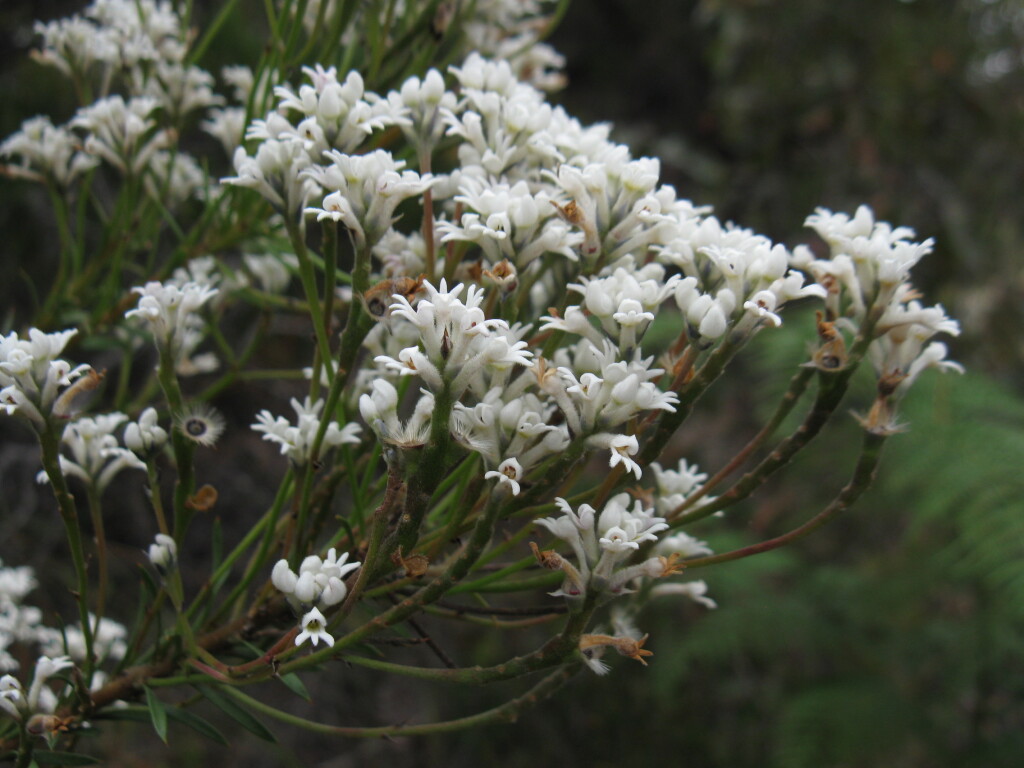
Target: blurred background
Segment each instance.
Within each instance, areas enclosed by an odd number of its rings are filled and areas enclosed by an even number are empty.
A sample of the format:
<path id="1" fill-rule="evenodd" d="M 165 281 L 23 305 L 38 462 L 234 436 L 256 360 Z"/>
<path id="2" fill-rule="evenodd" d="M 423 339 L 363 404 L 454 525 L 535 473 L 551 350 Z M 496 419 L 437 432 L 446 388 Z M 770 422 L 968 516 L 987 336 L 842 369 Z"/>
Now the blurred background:
<path id="1" fill-rule="evenodd" d="M 699 204 L 713 204 L 718 214 L 792 245 L 810 240 L 801 222 L 817 206 L 850 211 L 867 201 L 881 218 L 936 239 L 936 250 L 914 272 L 929 301 L 940 301 L 964 329 L 949 355 L 969 368 L 966 376 L 923 376 L 904 405 L 909 431 L 890 440 L 877 484 L 844 519 L 789 548 L 699 572 L 720 609 L 657 603 L 639 621 L 655 654 L 648 669 L 621 661 L 605 679 L 581 674 L 559 697 L 525 713 L 517 725 L 397 742 L 342 742 L 280 732 L 281 746 L 265 748 L 248 737 L 228 754 L 181 734 L 174 757 L 160 746 L 139 762 L 134 749 L 105 736 L 113 765 L 176 765 L 190 748 L 225 765 L 349 765 L 387 758 L 401 765 L 509 766 L 645 764 L 665 760 L 699 766 L 795 768 L 1017 766 L 1024 755 L 1024 336 L 1024 19 L 1021 0 L 785 0 L 577 0 L 550 40 L 567 58 L 568 87 L 552 98 L 585 123 L 611 122 L 615 139 L 662 160 L 663 179 Z M 686 457 L 712 472 L 755 431 L 804 350 L 794 330 L 811 319 L 796 316 L 777 332 L 763 333 L 681 438 Z M 856 423 L 843 415 L 820 440 L 829 451 L 814 451 L 726 518 L 689 531 L 720 551 L 786 531 L 815 514 L 842 486 L 855 458 Z M 458 716 L 505 700 L 507 691 L 429 688 L 352 668 L 307 710 L 316 719 L 348 724 Z M 0 7 L 0 137 L 37 112 L 63 121 L 73 109 L 65 84 L 27 59 L 33 18 L 51 19 L 82 8 L 80 3 L 5 0 Z M 0 182 L 0 319 L 43 274 L 52 240 L 45 196 L 26 184 Z M 4 561 L 42 563 L 49 538 L 32 532 L 34 456 L 0 450 L 0 519 L 10 542 L 39 535 L 32 555 L 0 545 Z M 244 58 L 261 33 L 241 26 L 215 53 L 220 64 Z M 494 658 L 495 648 L 457 646 L 464 660 Z M 61 540 L 55 529 L 51 556 L 60 558 Z M 537 636 L 523 635 L 522 648 L 532 648 Z"/>

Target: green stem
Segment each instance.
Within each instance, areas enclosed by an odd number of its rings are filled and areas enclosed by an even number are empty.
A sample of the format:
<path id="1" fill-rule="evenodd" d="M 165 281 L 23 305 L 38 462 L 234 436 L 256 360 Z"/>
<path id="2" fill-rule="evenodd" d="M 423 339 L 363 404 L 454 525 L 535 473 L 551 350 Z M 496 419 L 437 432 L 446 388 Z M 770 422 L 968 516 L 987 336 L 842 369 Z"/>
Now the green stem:
<path id="1" fill-rule="evenodd" d="M 717 487 L 727 477 L 746 461 L 778 428 L 790 413 L 806 390 L 815 369 L 802 367 L 792 378 L 788 388 L 772 416 L 760 431 L 721 469 L 694 493 L 689 496 L 668 515 L 669 520 L 676 520 L 685 515 L 696 503 Z"/>
<path id="2" fill-rule="evenodd" d="M 453 732 L 497 722 L 514 722 L 522 710 L 551 696 L 565 684 L 577 671 L 578 665 L 566 665 L 543 679 L 525 693 L 499 706 L 471 716 L 445 721 L 415 725 L 402 725 L 371 727 L 354 727 L 336 726 L 310 721 L 304 718 L 286 713 L 249 696 L 236 688 L 226 686 L 222 689 L 230 696 L 254 710 L 278 720 L 303 729 L 321 733 L 351 737 L 373 738 L 424 735 Z"/>
<path id="3" fill-rule="evenodd" d="M 92 672 L 96 661 L 93 649 L 93 634 L 89 616 L 89 586 L 83 545 L 74 498 L 70 493 L 59 463 L 59 434 L 49 422 L 40 434 L 43 466 L 55 495 L 68 540 L 77 582 L 77 590 L 76 595 L 86 652 L 84 675 L 86 680 L 91 680 Z"/>
<path id="4" fill-rule="evenodd" d="M 445 462 L 451 440 L 450 420 L 454 402 L 448 383 L 446 382 L 440 391 L 434 393 L 434 410 L 432 415 L 429 442 L 412 479 L 408 484 L 405 504 L 399 525 L 389 537 L 385 545 L 385 551 L 390 553 L 400 548 L 405 553 L 410 553 L 418 540 L 421 525 L 428 508 L 431 495 L 446 473 Z"/>
<path id="5" fill-rule="evenodd" d="M 641 465 L 646 466 L 657 458 L 668 441 L 689 415 L 695 402 L 721 374 L 729 361 L 740 348 L 741 343 L 735 343 L 728 339 L 713 351 L 691 380 L 683 386 L 679 394 L 679 401 L 674 412 L 664 412 L 659 419 L 653 435 L 648 439 L 641 451 L 637 460 Z"/>
<path id="6" fill-rule="evenodd" d="M 289 221 L 287 225 L 288 234 L 299 261 L 299 275 L 313 323 L 320 360 L 324 363 L 332 358 L 327 328 L 325 326 L 324 317 L 316 284 L 316 278 L 313 265 L 298 226 L 294 221 Z M 314 381 L 318 382 L 318 376 L 314 376 Z"/>
<path id="7" fill-rule="evenodd" d="M 415 593 L 337 641 L 334 647 L 325 649 L 284 665 L 279 670 L 283 674 L 293 670 L 310 666 L 336 654 L 342 649 L 360 641 L 381 629 L 404 620 L 419 610 L 421 606 L 431 603 L 439 598 L 466 575 L 479 556 L 490 539 L 501 508 L 500 504 L 492 499 L 474 527 L 473 531 L 462 552 L 445 572 Z M 385 543 L 384 553 L 391 552 Z"/>
<path id="8" fill-rule="evenodd" d="M 148 480 L 150 493 L 150 499 L 154 512 L 160 533 L 167 535 L 169 531 L 164 510 L 158 471 L 156 463 L 156 456 L 154 455 L 149 457 L 146 463 Z"/>
<path id="9" fill-rule="evenodd" d="M 108 562 L 105 530 L 99 493 L 91 481 L 87 489 L 87 496 L 90 516 L 94 531 L 98 569 L 98 580 L 96 600 L 94 634 L 98 631 L 101 620 L 105 613 L 105 604 L 108 587 Z"/>
<path id="10" fill-rule="evenodd" d="M 259 537 L 263 537 L 258 554 L 251 562 L 244 576 L 213 617 L 215 619 L 222 615 L 249 586 L 259 570 L 259 565 L 265 558 L 273 541 L 273 534 L 282 509 L 293 484 L 293 471 L 290 469 L 282 480 L 273 504 L 257 524 L 250 529 L 242 540 L 220 564 L 204 585 L 186 612 L 187 619 L 193 619 L 196 612 L 213 591 L 215 586 L 225 579 L 235 563 Z"/>
<path id="11" fill-rule="evenodd" d="M 861 452 L 851 480 L 827 507 L 810 520 L 792 531 L 771 539 L 724 553 L 686 560 L 687 570 L 744 558 L 780 547 L 805 537 L 830 521 L 853 505 L 870 486 L 881 455 L 881 450 L 886 438 L 882 435 L 866 432 Z"/>
<path id="12" fill-rule="evenodd" d="M 818 435 L 843 399 L 857 365 L 851 365 L 839 372 L 820 371 L 819 376 L 820 386 L 814 402 L 801 425 L 756 466 L 742 477 L 725 493 L 699 508 L 691 510 L 686 516 L 686 522 L 692 522 L 705 518 L 748 497 L 773 474 L 787 464 L 792 458 Z"/>
<path id="13" fill-rule="evenodd" d="M 18 728 L 19 732 L 17 758 L 15 764 L 15 768 L 29 768 L 33 763 L 34 742 L 27 730 L 25 723 L 19 723 Z"/>
<path id="14" fill-rule="evenodd" d="M 423 194 L 423 213 L 422 230 L 425 248 L 425 267 L 427 281 L 434 285 L 436 270 L 436 257 L 434 235 L 434 223 L 432 190 L 428 187 Z M 421 177 L 431 172 L 431 164 L 432 160 L 431 153 L 433 145 L 427 142 L 420 148 L 419 163 L 419 172 Z"/>

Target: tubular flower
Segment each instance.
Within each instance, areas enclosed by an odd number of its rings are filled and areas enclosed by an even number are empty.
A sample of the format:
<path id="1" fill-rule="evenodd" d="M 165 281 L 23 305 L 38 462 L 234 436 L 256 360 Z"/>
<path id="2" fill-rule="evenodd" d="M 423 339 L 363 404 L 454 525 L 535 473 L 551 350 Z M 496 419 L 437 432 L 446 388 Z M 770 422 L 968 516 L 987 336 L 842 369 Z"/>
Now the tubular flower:
<path id="1" fill-rule="evenodd" d="M 263 432 L 263 439 L 280 444 L 281 455 L 286 455 L 295 465 L 300 466 L 306 463 L 310 457 L 315 437 L 321 426 L 319 414 L 324 404 L 322 399 L 312 403 L 308 396 L 302 403 L 293 398 L 291 404 L 297 416 L 297 421 L 294 425 L 282 416 L 275 417 L 266 409 L 257 414 L 257 422 L 251 426 L 254 431 Z M 358 444 L 361 428 L 358 424 L 350 423 L 341 428 L 332 420 L 324 433 L 322 450 L 344 444 Z"/>
<path id="2" fill-rule="evenodd" d="M 291 570 L 286 559 L 279 560 L 274 567 L 272 574 L 272 582 L 276 588 L 282 592 L 293 606 L 307 608 L 316 604 L 325 609 L 342 601 L 347 593 L 347 588 L 343 580 L 346 575 L 360 567 L 361 563 L 347 563 L 348 553 L 343 553 L 339 559 L 335 549 L 331 547 L 325 559 L 312 555 L 306 557 L 300 565 L 298 573 Z"/>
<path id="3" fill-rule="evenodd" d="M 90 388 L 98 382 L 98 377 L 87 364 L 72 368 L 68 362 L 57 358 L 78 330 L 72 329 L 48 334 L 32 327 L 28 339 L 21 339 L 15 331 L 0 337 L 0 410 L 9 415 L 17 414 L 26 417 L 38 431 L 43 429 L 51 415 L 65 416 L 77 391 L 82 388 Z M 91 374 L 79 384 L 72 383 L 86 373 Z"/>
<path id="4" fill-rule="evenodd" d="M 359 249 L 372 248 L 391 227 L 397 205 L 406 199 L 420 195 L 433 184 L 434 180 L 430 174 L 420 175 L 413 171 L 403 171 L 405 161 L 395 161 L 391 154 L 382 149 L 365 155 L 347 155 L 336 150 L 323 153 L 332 164 L 325 166 L 310 166 L 305 175 L 330 193 L 323 199 L 322 208 L 305 208 L 306 214 L 316 214 L 318 221 L 327 219 L 342 223 L 350 230 Z"/>
<path id="5" fill-rule="evenodd" d="M 629 494 L 623 493 L 611 498 L 598 516 L 589 505 L 583 504 L 575 512 L 564 499 L 557 498 L 556 503 L 563 512 L 560 518 L 543 518 L 535 521 L 568 543 L 576 556 L 580 578 L 585 587 L 616 594 L 621 593 L 628 582 L 643 575 L 661 575 L 665 570 L 664 565 L 658 557 L 636 566 L 624 567 L 626 562 L 640 547 L 641 543 L 658 540 L 657 534 L 668 528 L 664 518 L 654 516 L 654 509 L 643 507 L 639 499 L 629 508 Z M 578 586 L 566 583 L 558 593 L 571 597 L 578 597 Z"/>

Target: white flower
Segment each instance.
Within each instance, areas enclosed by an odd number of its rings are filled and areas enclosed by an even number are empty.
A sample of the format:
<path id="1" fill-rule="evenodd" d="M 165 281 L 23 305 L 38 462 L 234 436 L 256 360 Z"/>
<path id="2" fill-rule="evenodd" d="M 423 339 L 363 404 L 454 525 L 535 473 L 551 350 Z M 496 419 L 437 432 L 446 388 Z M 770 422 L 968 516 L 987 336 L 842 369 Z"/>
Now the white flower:
<path id="1" fill-rule="evenodd" d="M 202 130 L 217 139 L 221 144 L 228 156 L 233 156 L 236 150 L 241 144 L 245 130 L 246 110 L 242 107 L 225 107 L 209 110 L 208 118 L 201 123 Z"/>
<path id="2" fill-rule="evenodd" d="M 717 609 L 717 603 L 712 599 L 706 596 L 707 590 L 707 583 L 703 580 L 681 583 L 656 584 L 651 591 L 651 596 L 674 595 L 682 595 L 710 609 Z"/>
<path id="3" fill-rule="evenodd" d="M 185 437 L 193 442 L 206 447 L 213 446 L 224 432 L 226 425 L 224 417 L 212 407 L 202 402 L 191 406 L 175 418 L 175 428 Z"/>
<path id="4" fill-rule="evenodd" d="M 266 409 L 257 414 L 257 422 L 251 426 L 253 430 L 264 433 L 263 439 L 278 443 L 282 454 L 288 456 L 291 461 L 300 466 L 308 461 L 315 437 L 321 425 L 319 414 L 324 404 L 323 399 L 312 403 L 308 395 L 302 403 L 292 398 L 291 403 L 298 419 L 294 425 L 283 417 L 275 417 Z M 344 444 L 358 444 L 361 428 L 358 424 L 350 423 L 341 428 L 332 420 L 325 431 L 322 446 L 322 450 Z"/>
<path id="5" fill-rule="evenodd" d="M 201 199 L 207 190 L 208 177 L 196 160 L 185 152 L 179 151 L 173 153 L 161 150 L 155 153 L 148 163 L 144 180 L 146 192 L 154 199 L 169 207 L 177 207 L 193 197 Z"/>
<path id="6" fill-rule="evenodd" d="M 637 479 L 641 479 L 642 473 L 641 466 L 631 458 L 639 452 L 639 444 L 635 435 L 614 435 L 607 433 L 600 433 L 587 438 L 588 446 L 607 449 L 611 450 L 609 463 L 610 467 L 614 467 L 621 463 L 627 472 L 633 472 Z"/>
<path id="7" fill-rule="evenodd" d="M 509 487 L 513 496 L 519 495 L 520 489 L 520 484 L 518 481 L 522 479 L 523 473 L 523 468 L 516 458 L 509 458 L 499 464 L 498 470 L 485 472 L 484 479 L 497 479 L 499 488 L 505 485 Z"/>
<path id="8" fill-rule="evenodd" d="M 156 534 L 154 543 L 149 546 L 147 554 L 150 561 L 159 572 L 166 573 L 173 568 L 177 557 L 177 547 L 176 543 L 172 537 L 165 534 L 160 533 Z"/>
<path id="9" fill-rule="evenodd" d="M 396 207 L 405 199 L 421 195 L 434 181 L 430 174 L 420 175 L 413 171 L 403 171 L 405 161 L 395 161 L 391 154 L 382 149 L 365 155 L 350 155 L 334 150 L 323 154 L 332 163 L 327 166 L 311 166 L 305 175 L 330 193 L 323 199 L 322 208 L 305 208 L 305 214 L 317 214 L 318 220 L 329 219 L 342 222 L 352 233 L 359 248 L 372 248 L 391 227 Z"/>
<path id="10" fill-rule="evenodd" d="M 700 491 L 709 475 L 699 471 L 699 467 L 695 464 L 688 464 L 685 458 L 679 461 L 676 469 L 663 469 L 659 463 L 655 462 L 650 465 L 654 473 L 658 491 L 656 506 L 659 512 L 664 515 L 669 515 L 692 495 Z M 703 498 L 700 503 L 706 503 L 711 499 Z"/>
<path id="11" fill-rule="evenodd" d="M 171 136 L 166 130 L 154 130 L 158 124 L 150 115 L 159 105 L 155 99 L 147 97 L 135 97 L 126 102 L 120 95 L 114 95 L 80 108 L 70 123 L 71 127 L 81 128 L 88 132 L 84 145 L 87 152 L 103 159 L 124 173 L 138 174 L 147 168 L 156 151 L 171 145 Z"/>
<path id="12" fill-rule="evenodd" d="M 22 721 L 25 715 L 24 693 L 20 681 L 12 675 L 6 674 L 0 677 L 0 706 L 15 720 Z"/>
<path id="13" fill-rule="evenodd" d="M 63 670 L 75 666 L 68 656 L 49 657 L 44 655 L 38 658 L 34 670 L 32 682 L 26 695 L 20 682 L 11 675 L 4 675 L 0 680 L 0 706 L 19 722 L 26 722 L 32 714 L 50 714 L 56 709 L 57 699 L 50 689 L 45 686 L 46 681 Z"/>
<path id="14" fill-rule="evenodd" d="M 232 160 L 237 176 L 221 178 L 221 183 L 254 189 L 284 215 L 290 219 L 298 220 L 304 207 L 315 192 L 315 184 L 301 173 L 313 163 L 300 141 L 267 139 L 258 146 L 255 156 L 249 156 L 242 146 L 237 147 Z"/>
<path id="15" fill-rule="evenodd" d="M 246 267 L 256 279 L 264 291 L 274 294 L 281 293 L 286 289 L 291 279 L 293 271 L 298 267 L 297 257 L 292 254 L 267 254 L 263 255 L 251 254 L 244 254 L 243 260 Z"/>
<path id="16" fill-rule="evenodd" d="M 0 598 L 6 599 L 18 604 L 32 589 L 39 585 L 33 570 L 30 566 L 4 567 L 0 559 Z"/>
<path id="17" fill-rule="evenodd" d="M 70 450 L 71 458 L 63 455 L 59 457 L 60 468 L 65 477 L 76 477 L 96 488 L 101 493 L 122 469 L 128 468 L 145 470 L 146 466 L 136 455 L 126 448 L 120 447 L 114 432 L 128 417 L 124 414 L 116 412 L 92 417 L 82 417 L 67 425 L 62 436 L 62 443 Z M 44 471 L 36 477 L 43 484 L 48 479 Z"/>
<path id="18" fill-rule="evenodd" d="M 152 281 L 143 286 L 131 289 L 140 297 L 136 308 L 125 312 L 125 318 L 139 318 L 147 322 L 158 345 L 167 345 L 172 355 L 179 373 L 194 372 L 206 367 L 205 363 L 195 368 L 199 360 L 190 360 L 193 351 L 202 339 L 203 320 L 198 313 L 202 306 L 217 294 L 219 290 L 209 285 L 197 282 L 186 282 L 179 286 L 170 281 L 163 283 Z"/>
<path id="19" fill-rule="evenodd" d="M 43 428 L 50 413 L 66 416 L 78 387 L 90 388 L 100 381 L 88 365 L 81 365 L 72 369 L 71 364 L 57 358 L 77 330 L 73 329 L 48 334 L 32 327 L 28 339 L 21 339 L 15 331 L 6 336 L 0 335 L 0 410 L 9 415 L 16 413 L 27 418 L 38 428 Z M 91 375 L 73 386 L 74 380 L 86 373 Z"/>
<path id="20" fill-rule="evenodd" d="M 677 532 L 671 536 L 660 540 L 655 547 L 655 553 L 665 555 L 676 554 L 683 558 L 712 554 L 713 550 L 706 543 L 695 538 L 684 532 Z"/>
<path id="21" fill-rule="evenodd" d="M 315 607 L 302 617 L 301 625 L 303 630 L 295 637 L 295 644 L 297 647 L 309 639 L 315 647 L 321 639 L 329 646 L 333 646 L 335 641 L 333 637 L 326 631 L 326 620 L 322 613 Z"/>
<path id="22" fill-rule="evenodd" d="M 157 424 L 158 415 L 155 408 L 149 407 L 143 411 L 137 422 L 131 422 L 126 426 L 124 434 L 124 441 L 127 448 L 137 454 L 144 455 L 162 446 L 167 441 L 167 432 Z"/>
<path id="23" fill-rule="evenodd" d="M 344 553 L 339 559 L 335 549 L 331 547 L 325 560 L 313 555 L 306 557 L 300 565 L 298 573 L 291 570 L 286 560 L 280 560 L 275 564 L 272 574 L 272 584 L 283 593 L 293 605 L 300 605 L 306 608 L 316 603 L 325 608 L 340 602 L 346 597 L 347 589 L 343 580 L 347 574 L 359 568 L 361 563 L 347 563 L 348 553 Z"/>
<path id="24" fill-rule="evenodd" d="M 403 132 L 421 155 L 430 153 L 443 134 L 445 126 L 440 117 L 442 110 L 451 111 L 457 109 L 457 100 L 454 93 L 446 90 L 443 77 L 436 69 L 429 69 L 422 81 L 414 75 L 403 82 L 398 91 L 389 93 L 387 97 L 396 111 L 406 114 L 408 124 L 402 124 Z"/>
<path id="25" fill-rule="evenodd" d="M 54 180 L 60 187 L 67 187 L 81 175 L 99 163 L 98 159 L 81 151 L 78 139 L 65 127 L 54 127 L 50 119 L 44 116 L 38 116 L 23 122 L 20 130 L 6 139 L 0 146 L 0 155 L 20 158 L 20 165 L 8 168 L 13 175 L 20 175 L 30 178 L 38 178 L 37 173 Z"/>
<path id="26" fill-rule="evenodd" d="M 273 90 L 280 100 L 277 111 L 268 115 L 266 120 L 255 120 L 247 132 L 246 138 L 287 140 L 298 144 L 313 158 L 320 158 L 325 151 L 332 149 L 353 154 L 375 130 L 380 130 L 390 125 L 410 125 L 404 108 L 365 92 L 362 78 L 357 71 L 350 71 L 343 82 L 339 81 L 334 66 L 325 70 L 320 64 L 312 68 L 304 67 L 303 72 L 310 82 L 299 87 L 297 92 L 286 86 L 278 86 Z M 299 122 L 293 125 L 288 118 L 292 114 Z"/>
<path id="27" fill-rule="evenodd" d="M 116 661 L 123 658 L 127 650 L 126 640 L 128 635 L 126 627 L 115 620 L 104 617 L 98 621 L 91 612 L 88 616 L 89 625 L 93 628 L 93 652 L 98 660 L 110 659 Z M 85 636 L 80 625 L 67 625 L 61 630 L 48 630 L 45 637 L 40 638 L 41 650 L 48 656 L 56 656 L 65 654 L 72 659 L 82 662 L 87 658 Z"/>

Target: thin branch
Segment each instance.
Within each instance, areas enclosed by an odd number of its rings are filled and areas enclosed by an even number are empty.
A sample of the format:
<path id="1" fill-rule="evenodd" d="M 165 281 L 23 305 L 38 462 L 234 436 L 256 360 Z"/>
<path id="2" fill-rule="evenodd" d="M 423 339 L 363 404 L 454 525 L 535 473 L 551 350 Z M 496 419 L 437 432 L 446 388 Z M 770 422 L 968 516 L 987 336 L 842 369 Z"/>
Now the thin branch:
<path id="1" fill-rule="evenodd" d="M 697 558 L 685 561 L 687 570 L 740 559 L 775 549 L 805 537 L 830 521 L 854 504 L 871 484 L 886 436 L 869 432 L 865 434 L 863 447 L 852 478 L 835 499 L 823 510 L 810 520 L 792 531 L 774 538 L 724 553 Z"/>

